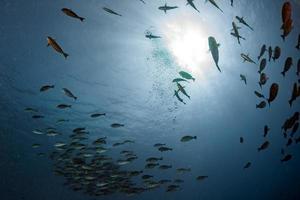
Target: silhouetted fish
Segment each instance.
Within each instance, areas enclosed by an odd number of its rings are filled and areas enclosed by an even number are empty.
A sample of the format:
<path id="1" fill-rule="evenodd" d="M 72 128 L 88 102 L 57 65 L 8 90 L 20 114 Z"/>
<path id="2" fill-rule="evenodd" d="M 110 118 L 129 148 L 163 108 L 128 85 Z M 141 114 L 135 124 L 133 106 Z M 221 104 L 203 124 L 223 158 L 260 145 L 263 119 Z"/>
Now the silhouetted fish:
<path id="1" fill-rule="evenodd" d="M 79 19 L 81 21 L 83 21 L 85 18 L 79 16 L 74 12 L 70 9 L 66 8 L 63 8 L 62 11 L 63 12 L 67 15 L 71 17 Z"/>
<path id="2" fill-rule="evenodd" d="M 279 85 L 277 83 L 273 83 L 270 88 L 269 93 L 269 95 L 268 102 L 270 106 L 270 103 L 274 101 L 276 98 L 278 94 L 279 89 Z"/>
<path id="3" fill-rule="evenodd" d="M 258 149 L 258 151 L 260 151 L 264 150 L 268 148 L 270 144 L 269 141 L 265 141 Z"/>
<path id="4" fill-rule="evenodd" d="M 284 68 L 282 72 L 281 73 L 284 77 L 287 71 L 288 72 L 292 65 L 293 65 L 293 61 L 292 57 L 288 57 L 285 62 Z"/>

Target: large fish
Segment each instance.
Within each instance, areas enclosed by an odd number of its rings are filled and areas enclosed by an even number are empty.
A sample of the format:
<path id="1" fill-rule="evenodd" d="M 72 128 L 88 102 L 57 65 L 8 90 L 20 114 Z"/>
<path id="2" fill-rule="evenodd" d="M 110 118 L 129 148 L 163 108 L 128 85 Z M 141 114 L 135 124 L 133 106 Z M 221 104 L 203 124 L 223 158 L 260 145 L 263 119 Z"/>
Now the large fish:
<path id="1" fill-rule="evenodd" d="M 291 19 L 292 13 L 292 7 L 290 2 L 288 1 L 287 1 L 283 4 L 282 9 L 282 22 L 283 24 L 286 23 L 287 20 Z"/>
<path id="2" fill-rule="evenodd" d="M 270 88 L 269 93 L 268 103 L 270 106 L 270 103 L 274 101 L 276 98 L 278 94 L 279 89 L 279 85 L 277 83 L 273 83 Z"/>
<path id="3" fill-rule="evenodd" d="M 63 7 L 62 12 L 69 16 L 80 20 L 80 21 L 84 21 L 85 18 L 78 16 L 75 12 L 70 9 L 66 8 L 64 8 Z"/>
<path id="4" fill-rule="evenodd" d="M 285 62 L 285 65 L 283 71 L 281 73 L 284 77 L 287 71 L 288 72 L 292 65 L 293 65 L 293 61 L 292 57 L 288 57 Z"/>
<path id="5" fill-rule="evenodd" d="M 52 37 L 48 36 L 47 39 L 47 46 L 51 46 L 54 50 L 61 54 L 66 58 L 69 56 L 68 54 L 64 52 L 62 48 L 60 46 Z"/>
<path id="6" fill-rule="evenodd" d="M 219 58 L 219 54 L 218 47 L 221 45 L 217 43 L 214 37 L 209 37 L 208 39 L 209 49 L 211 53 L 217 68 L 218 68 L 218 69 L 221 73 L 220 67 L 218 65 Z"/>

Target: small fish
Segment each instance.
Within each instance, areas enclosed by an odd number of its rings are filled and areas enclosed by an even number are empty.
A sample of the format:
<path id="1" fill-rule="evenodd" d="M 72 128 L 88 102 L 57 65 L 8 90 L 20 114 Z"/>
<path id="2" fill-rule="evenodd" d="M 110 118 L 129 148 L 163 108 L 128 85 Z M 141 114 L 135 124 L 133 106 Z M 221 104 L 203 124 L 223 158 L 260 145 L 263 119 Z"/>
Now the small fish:
<path id="1" fill-rule="evenodd" d="M 147 162 L 156 162 L 164 160 L 163 159 L 163 157 L 149 157 L 151 158 L 147 158 L 146 161 Z"/>
<path id="2" fill-rule="evenodd" d="M 289 101 L 288 101 L 291 108 L 293 102 L 296 100 L 299 95 L 298 86 L 298 84 L 296 83 L 294 83 L 291 97 Z"/>
<path id="3" fill-rule="evenodd" d="M 244 143 L 244 138 L 242 137 L 240 137 L 240 142 L 241 144 Z"/>
<path id="4" fill-rule="evenodd" d="M 294 141 L 290 138 L 289 138 L 286 144 L 287 147 L 291 145 L 293 142 Z"/>
<path id="5" fill-rule="evenodd" d="M 220 45 L 219 42 L 218 44 L 215 38 L 210 36 L 208 39 L 209 49 L 211 53 L 214 60 L 216 66 L 219 71 L 221 72 L 221 70 L 218 64 L 219 60 L 219 51 L 218 49 Z M 208 0 L 211 2 L 212 2 L 212 0 Z"/>
<path id="6" fill-rule="evenodd" d="M 183 142 L 188 142 L 194 139 L 195 141 L 197 138 L 197 136 L 183 136 L 180 141 Z"/>
<path id="7" fill-rule="evenodd" d="M 152 146 L 157 147 L 165 146 L 166 144 L 161 143 L 157 143 Z"/>
<path id="8" fill-rule="evenodd" d="M 196 178 L 198 181 L 202 181 L 208 178 L 208 176 L 199 176 Z"/>
<path id="9" fill-rule="evenodd" d="M 151 175 L 144 175 L 143 174 L 142 179 L 146 180 L 154 177 Z"/>
<path id="10" fill-rule="evenodd" d="M 35 143 L 37 144 L 32 144 L 32 148 L 38 148 L 42 145 Z"/>
<path id="11" fill-rule="evenodd" d="M 206 0 L 206 3 L 208 1 L 214 6 L 222 12 L 224 11 L 219 7 L 215 1 L 216 0 Z"/>
<path id="12" fill-rule="evenodd" d="M 260 151 L 264 150 L 268 148 L 270 144 L 268 141 L 264 142 L 258 149 L 258 151 Z"/>
<path id="13" fill-rule="evenodd" d="M 256 108 L 262 109 L 266 107 L 266 102 L 265 101 L 261 101 L 260 103 L 256 105 Z"/>
<path id="14" fill-rule="evenodd" d="M 259 98 L 265 98 L 263 94 L 259 93 L 258 91 L 254 91 L 255 95 Z"/>
<path id="15" fill-rule="evenodd" d="M 62 8 L 62 12 L 69 16 L 80 20 L 80 21 L 84 21 L 85 18 L 78 16 L 75 12 L 70 9 L 66 8 Z"/>
<path id="16" fill-rule="evenodd" d="M 241 81 L 244 81 L 245 85 L 247 85 L 247 80 L 245 75 L 241 74 L 240 75 Z"/>
<path id="17" fill-rule="evenodd" d="M 179 75 L 185 79 L 190 80 L 191 80 L 195 81 L 195 77 L 194 79 L 193 76 L 187 72 L 183 71 L 181 71 L 180 70 Z"/>
<path id="18" fill-rule="evenodd" d="M 292 30 L 293 28 L 293 21 L 292 19 L 288 19 L 287 22 L 282 25 L 281 28 L 283 30 L 283 34 L 281 36 L 283 40 L 284 42 L 285 40 L 285 39 L 289 34 Z"/>
<path id="19" fill-rule="evenodd" d="M 59 148 L 66 146 L 66 143 L 62 142 L 58 142 L 54 144 L 54 147 Z"/>
<path id="20" fill-rule="evenodd" d="M 112 128 L 117 128 L 124 127 L 126 125 L 118 123 L 114 123 L 112 124 L 111 125 Z"/>
<path id="21" fill-rule="evenodd" d="M 268 49 L 269 59 L 269 63 L 271 61 L 272 57 L 272 55 L 273 51 L 271 46 L 270 45 Z"/>
<path id="22" fill-rule="evenodd" d="M 296 49 L 300 50 L 300 33 L 298 36 L 298 41 L 296 47 Z"/>
<path id="23" fill-rule="evenodd" d="M 270 129 L 267 124 L 266 126 L 265 124 L 264 129 L 264 133 L 263 137 L 266 137 L 268 133 L 270 130 Z"/>
<path id="24" fill-rule="evenodd" d="M 65 95 L 69 97 L 75 99 L 73 100 L 77 100 L 77 98 L 69 89 L 65 88 L 62 89 Z"/>
<path id="25" fill-rule="evenodd" d="M 287 1 L 283 4 L 282 9 L 282 22 L 283 24 L 287 22 L 289 18 L 290 19 L 292 15 L 292 7 L 290 2 L 288 1 Z"/>
<path id="26" fill-rule="evenodd" d="M 263 56 L 267 49 L 266 50 L 266 46 L 264 43 L 263 46 L 261 48 L 259 56 L 258 55 L 258 59 L 259 61 L 262 56 Z"/>
<path id="27" fill-rule="evenodd" d="M 166 2 L 164 6 L 157 7 L 159 8 L 157 9 L 164 11 L 165 13 L 166 15 L 167 13 L 167 11 L 170 10 L 178 8 L 178 6 L 168 6 Z"/>
<path id="28" fill-rule="evenodd" d="M 174 149 L 168 147 L 162 146 L 163 147 L 159 147 L 158 149 L 160 152 L 171 151 Z"/>
<path id="29" fill-rule="evenodd" d="M 247 162 L 245 166 L 242 168 L 247 169 L 251 167 L 251 162 Z"/>
<path id="30" fill-rule="evenodd" d="M 233 6 L 233 2 L 235 1 L 231 0 L 230 0 L 231 4 L 232 8 Z"/>
<path id="31" fill-rule="evenodd" d="M 276 46 L 274 50 L 273 59 L 274 61 L 280 58 L 281 54 L 281 48 L 278 46 Z"/>
<path id="32" fill-rule="evenodd" d="M 266 84 L 267 80 L 269 79 L 265 73 L 261 73 L 260 76 L 260 80 L 259 83 L 261 89 L 262 87 L 262 86 Z"/>
<path id="33" fill-rule="evenodd" d="M 286 71 L 287 73 L 293 64 L 293 60 L 292 57 L 288 57 L 285 62 L 284 69 L 281 73 L 284 77 L 286 73 Z"/>
<path id="34" fill-rule="evenodd" d="M 292 129 L 291 136 L 292 138 L 294 135 L 298 130 L 299 126 L 299 122 L 295 123 Z"/>
<path id="35" fill-rule="evenodd" d="M 145 165 L 145 169 L 152 169 L 159 165 L 158 163 L 148 163 Z"/>
<path id="36" fill-rule="evenodd" d="M 260 68 L 258 72 L 260 74 L 261 74 L 263 70 L 264 70 L 266 66 L 267 61 L 265 58 L 261 60 L 260 64 Z"/>
<path id="37" fill-rule="evenodd" d="M 24 111 L 29 112 L 33 112 L 34 113 L 38 112 L 38 109 L 35 109 L 33 108 L 28 107 L 24 109 Z"/>
<path id="38" fill-rule="evenodd" d="M 241 57 L 243 58 L 243 62 L 247 62 L 246 61 L 250 63 L 256 64 L 255 60 L 254 62 L 253 59 L 250 58 L 248 54 L 247 55 L 243 53 L 241 53 Z"/>
<path id="39" fill-rule="evenodd" d="M 107 114 L 105 113 L 93 113 L 95 114 L 91 114 L 90 117 L 92 118 L 96 118 L 101 116 L 105 116 Z"/>
<path id="40" fill-rule="evenodd" d="M 187 80 L 180 78 L 175 78 L 175 80 L 174 78 L 172 82 L 176 82 L 174 83 L 179 82 L 183 82 L 181 81 L 189 82 Z"/>
<path id="41" fill-rule="evenodd" d="M 172 96 L 175 96 L 178 100 L 179 101 L 183 103 L 184 104 L 186 104 L 183 100 L 179 95 L 179 93 L 178 95 L 179 90 L 174 90 L 174 95 Z"/>
<path id="42" fill-rule="evenodd" d="M 276 98 L 278 94 L 279 89 L 279 85 L 277 83 L 273 83 L 270 88 L 269 93 L 268 103 L 270 106 L 270 103 L 274 101 Z"/>
<path id="43" fill-rule="evenodd" d="M 40 88 L 40 92 L 44 92 L 49 90 L 50 89 L 54 89 L 55 87 L 55 85 L 45 85 Z"/>
<path id="44" fill-rule="evenodd" d="M 179 168 L 175 170 L 179 173 L 190 172 L 191 170 L 191 168 Z"/>
<path id="45" fill-rule="evenodd" d="M 296 74 L 297 76 L 300 76 L 300 59 L 299 58 L 297 63 L 297 71 Z M 299 81 L 299 80 L 298 81 Z M 300 83 L 300 82 L 299 82 Z"/>
<path id="46" fill-rule="evenodd" d="M 57 105 L 57 108 L 62 109 L 71 108 L 72 106 L 73 105 L 64 104 L 61 104 Z"/>
<path id="47" fill-rule="evenodd" d="M 108 8 L 104 7 L 103 6 L 103 10 L 111 14 L 119 16 L 123 16 L 122 15 Z"/>
<path id="48" fill-rule="evenodd" d="M 172 168 L 172 165 L 161 165 L 160 164 L 159 169 L 164 170 Z"/>
<path id="49" fill-rule="evenodd" d="M 176 85 L 177 83 L 178 90 L 190 99 L 190 97 L 186 92 L 184 88 L 181 84 L 177 82 Z"/>
<path id="50" fill-rule="evenodd" d="M 194 8 L 197 12 L 200 12 L 196 7 L 193 1 L 195 0 L 187 0 L 187 5 L 189 5 Z"/>
<path id="51" fill-rule="evenodd" d="M 63 55 L 65 58 L 66 59 L 69 55 L 63 51 L 63 50 L 60 46 L 52 37 L 48 36 L 47 39 L 47 46 L 51 46 L 54 50 Z"/>
<path id="52" fill-rule="evenodd" d="M 40 115 L 33 115 L 32 118 L 35 119 L 39 119 L 46 118 L 44 116 Z"/>
<path id="53" fill-rule="evenodd" d="M 38 129 L 36 129 L 32 131 L 34 134 L 41 135 L 46 134 L 44 132 Z"/>
<path id="54" fill-rule="evenodd" d="M 55 122 L 58 123 L 70 122 L 68 121 L 70 120 L 65 119 L 59 119 Z"/>
<path id="55" fill-rule="evenodd" d="M 243 17 L 236 16 L 236 18 L 239 22 L 239 23 L 243 24 L 253 31 L 254 29 L 245 21 Z"/>
<path id="56" fill-rule="evenodd" d="M 292 156 L 293 155 L 289 154 L 287 155 L 283 158 L 281 160 L 282 164 L 284 162 L 286 162 L 292 159 Z"/>

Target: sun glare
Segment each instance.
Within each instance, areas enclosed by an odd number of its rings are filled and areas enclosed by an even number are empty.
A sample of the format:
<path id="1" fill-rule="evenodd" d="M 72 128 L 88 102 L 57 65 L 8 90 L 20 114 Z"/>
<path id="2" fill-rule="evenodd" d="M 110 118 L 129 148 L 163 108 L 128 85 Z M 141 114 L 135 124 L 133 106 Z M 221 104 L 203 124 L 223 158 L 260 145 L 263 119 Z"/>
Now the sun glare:
<path id="1" fill-rule="evenodd" d="M 182 22 L 173 22 L 175 23 L 170 23 L 166 25 L 164 35 L 168 49 L 169 49 L 175 58 L 179 66 L 183 69 L 198 75 L 198 76 L 202 77 L 203 72 L 207 67 L 210 63 L 210 55 L 208 51 L 208 35 L 202 27 L 198 24 L 189 22 L 190 23 Z"/>

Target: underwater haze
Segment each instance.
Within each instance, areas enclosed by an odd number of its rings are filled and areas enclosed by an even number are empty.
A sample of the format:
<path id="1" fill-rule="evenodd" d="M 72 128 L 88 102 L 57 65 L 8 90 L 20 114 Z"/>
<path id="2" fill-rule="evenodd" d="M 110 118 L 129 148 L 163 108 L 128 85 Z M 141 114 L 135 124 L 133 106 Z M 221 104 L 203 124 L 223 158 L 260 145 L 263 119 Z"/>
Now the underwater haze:
<path id="1" fill-rule="evenodd" d="M 210 0 L 206 2 L 201 0 L 1 0 L 0 9 L 2 16 L 0 20 L 0 95 L 0 182 L 1 200 L 76 200 L 91 199 L 123 200 L 130 199 L 139 200 L 186 199 L 190 200 L 265 199 L 300 200 L 300 134 L 299 130 L 300 62 L 300 52 L 295 46 L 300 43 L 300 1 L 264 0 Z M 243 17 L 243 24 L 236 16 Z"/>

